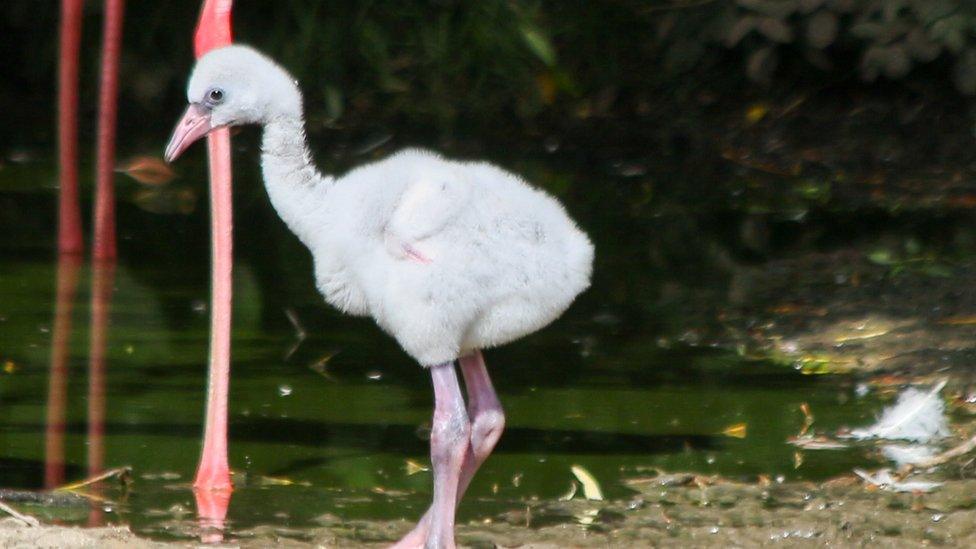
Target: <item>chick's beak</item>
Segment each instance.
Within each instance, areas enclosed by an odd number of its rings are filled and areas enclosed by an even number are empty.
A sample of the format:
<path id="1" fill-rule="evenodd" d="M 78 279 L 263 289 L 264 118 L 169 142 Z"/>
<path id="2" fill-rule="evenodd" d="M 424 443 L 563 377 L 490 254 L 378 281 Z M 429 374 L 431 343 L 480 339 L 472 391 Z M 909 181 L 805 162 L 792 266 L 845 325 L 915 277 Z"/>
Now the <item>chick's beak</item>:
<path id="1" fill-rule="evenodd" d="M 167 162 L 172 162 L 186 149 L 194 142 L 208 134 L 212 130 L 211 123 L 211 113 L 210 109 L 198 103 L 191 103 L 176 126 L 166 148 L 164 157 Z"/>

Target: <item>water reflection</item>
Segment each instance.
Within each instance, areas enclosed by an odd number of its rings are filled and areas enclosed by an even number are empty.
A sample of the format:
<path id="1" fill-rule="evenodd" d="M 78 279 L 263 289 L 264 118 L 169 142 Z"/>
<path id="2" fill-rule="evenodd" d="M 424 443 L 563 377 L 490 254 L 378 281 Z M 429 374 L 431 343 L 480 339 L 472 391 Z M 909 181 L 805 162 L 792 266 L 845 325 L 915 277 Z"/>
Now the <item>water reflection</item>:
<path id="1" fill-rule="evenodd" d="M 206 212 L 185 208 L 147 207 L 144 192 L 118 202 L 123 262 L 97 262 L 91 266 L 90 295 L 78 283 L 85 271 L 76 257 L 60 257 L 55 274 L 46 249 L 1 263 L 0 303 L 11 320 L 0 325 L 0 339 L 13 342 L 10 352 L 26 364 L 48 359 L 34 349 L 37 326 L 50 321 L 51 307 L 47 294 L 56 276 L 53 321 L 46 379 L 29 366 L 0 386 L 0 445 L 3 461 L 44 471 L 26 480 L 15 470 L 0 467 L 0 483 L 26 488 L 53 488 L 88 475 L 119 465 L 132 465 L 139 489 L 111 513 L 96 503 L 79 523 L 127 522 L 141 534 L 219 541 L 253 525 L 311 526 L 326 512 L 345 519 L 414 519 L 429 499 L 428 473 L 404 466 L 406 461 L 423 464 L 428 453 L 422 426 L 429 419 L 430 395 L 424 375 L 370 323 L 340 316 L 324 306 L 312 283 L 308 253 L 287 233 L 265 199 L 254 170 L 239 175 L 240 248 L 235 279 L 235 382 L 230 407 L 231 461 L 240 472 L 233 510 L 228 492 L 191 492 L 189 480 L 198 450 L 207 343 Z M 499 393 L 511 419 L 508 431 L 471 490 L 479 505 L 461 507 L 464 517 L 482 518 L 564 494 L 572 465 L 581 464 L 601 481 L 608 498 L 628 496 L 620 479 L 655 467 L 732 475 L 783 474 L 790 478 L 823 478 L 853 465 L 850 453 L 809 461 L 795 471 L 793 450 L 782 442 L 800 426 L 799 403 L 809 402 L 824 425 L 837 425 L 865 412 L 864 404 L 837 406 L 850 392 L 842 380 L 817 380 L 721 351 L 685 347 L 662 338 L 671 319 L 697 314 L 691 305 L 712 297 L 699 287 L 662 278 L 675 266 L 697 265 L 685 256 L 673 261 L 644 257 L 648 229 L 629 216 L 601 226 L 598 213 L 587 212 L 583 196 L 566 195 L 566 201 L 595 232 L 606 252 L 590 297 L 584 296 L 557 325 L 515 345 L 492 351 L 491 363 L 497 365 Z M 38 189 L 14 197 L 43 205 L 36 210 L 54 212 L 53 197 Z M 299 348 L 285 311 L 300 315 L 308 334 Z M 724 428 L 739 423 L 749 424 L 748 442 L 720 435 Z M 87 405 L 71 383 L 87 365 Z M 17 249 L 16 233 L 0 230 L 0 249 Z M 653 229 L 667 235 L 682 219 L 659 219 Z M 72 325 L 72 314 L 85 313 L 89 324 Z M 185 179 L 185 189 L 204 188 L 204 181 Z M 115 492 L 106 487 L 98 494 L 110 501 Z M 701 232 L 682 224 L 683 235 Z"/>
<path id="2" fill-rule="evenodd" d="M 77 255 L 62 254 L 58 259 L 54 319 L 52 331 L 50 369 L 47 403 L 45 438 L 45 460 L 44 487 L 51 490 L 65 483 L 65 466 L 64 445 L 66 405 L 67 401 L 68 365 L 72 324 L 72 316 L 81 260 Z"/>
<path id="3" fill-rule="evenodd" d="M 231 498 L 231 490 L 216 490 L 194 489 L 194 494 L 200 530 L 200 540 L 205 543 L 218 543 L 223 540 L 227 514 Z"/>
<path id="4" fill-rule="evenodd" d="M 88 374 L 88 410 L 87 453 L 88 474 L 91 479 L 104 471 L 105 450 L 105 418 L 106 396 L 105 384 L 106 370 L 106 350 L 115 273 L 115 261 L 95 261 L 92 266 L 90 340 Z M 103 520 L 101 505 L 93 505 L 89 519 L 89 525 L 101 525 Z M 94 487 L 96 499 L 100 495 L 97 483 Z"/>

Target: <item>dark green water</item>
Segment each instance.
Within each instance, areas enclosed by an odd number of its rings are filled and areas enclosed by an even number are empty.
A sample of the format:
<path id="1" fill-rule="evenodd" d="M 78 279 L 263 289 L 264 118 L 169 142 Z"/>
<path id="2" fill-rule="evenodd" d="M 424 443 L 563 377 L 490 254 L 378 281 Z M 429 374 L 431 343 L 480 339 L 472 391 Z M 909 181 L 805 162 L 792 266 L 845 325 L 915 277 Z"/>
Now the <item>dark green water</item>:
<path id="1" fill-rule="evenodd" d="M 554 191 L 593 237 L 599 254 L 594 285 L 557 323 L 524 340 L 485 354 L 509 421 L 500 445 L 477 476 L 461 510 L 461 520 L 494 516 L 536 498 L 555 498 L 568 491 L 573 463 L 589 469 L 611 499 L 629 497 L 621 479 L 646 474 L 650 468 L 750 477 L 760 474 L 797 479 L 822 479 L 864 463 L 856 452 L 814 452 L 795 470 L 793 448 L 784 442 L 802 426 L 799 404 L 809 402 L 823 431 L 867 420 L 878 406 L 872 399 L 855 399 L 850 378 L 806 376 L 787 368 L 707 347 L 676 343 L 676 329 L 698 313 L 668 295 L 710 295 L 717 283 L 709 273 L 670 272 L 654 254 L 654 240 L 668 223 L 681 224 L 682 219 L 648 218 L 604 170 L 582 172 L 560 160 L 564 172 L 545 172 L 546 162 L 526 156 L 502 162 Z M 427 464 L 424 432 L 433 405 L 428 376 L 368 321 L 343 317 L 323 304 L 314 289 L 308 255 L 275 217 L 257 181 L 253 149 L 237 161 L 235 303 L 230 421 L 230 458 L 238 486 L 229 511 L 230 531 L 266 523 L 301 528 L 327 512 L 343 518 L 418 518 L 430 498 L 430 473 L 407 474 L 406 460 Z M 65 399 L 64 481 L 85 479 L 90 444 L 102 445 L 105 467 L 132 466 L 134 481 L 127 497 L 110 490 L 103 521 L 131 524 L 137 531 L 163 537 L 187 535 L 179 509 L 194 510 L 190 484 L 198 455 L 204 400 L 208 331 L 208 230 L 202 153 L 198 149 L 173 184 L 145 188 L 123 176 L 118 177 L 120 257 L 112 282 L 104 387 L 104 438 L 89 437 L 92 270 L 81 267 L 71 305 Z M 54 167 L 44 160 L 5 164 L 0 172 L 0 434 L 0 487 L 42 489 L 50 434 L 45 418 L 51 406 L 51 361 L 58 267 L 53 251 L 56 199 Z M 36 512 L 70 522 L 86 522 L 88 509 L 45 509 Z M 293 311 L 310 335 L 299 346 L 285 310 Z M 725 427 L 746 423 L 746 439 L 721 435 Z"/>

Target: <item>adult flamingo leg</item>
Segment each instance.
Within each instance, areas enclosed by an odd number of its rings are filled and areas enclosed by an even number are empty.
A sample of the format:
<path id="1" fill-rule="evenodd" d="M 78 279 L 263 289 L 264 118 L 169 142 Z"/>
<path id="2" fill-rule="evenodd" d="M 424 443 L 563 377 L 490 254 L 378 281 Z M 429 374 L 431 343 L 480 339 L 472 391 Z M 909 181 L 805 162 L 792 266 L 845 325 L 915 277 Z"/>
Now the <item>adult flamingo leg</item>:
<path id="1" fill-rule="evenodd" d="M 114 175 L 118 82 L 118 73 L 124 5 L 124 0 L 106 0 L 99 99 L 96 174 L 96 195 L 95 200 L 93 257 L 97 260 L 111 260 L 116 258 L 115 214 L 114 209 Z"/>
<path id="2" fill-rule="evenodd" d="M 482 353 L 477 350 L 471 354 L 464 356 L 459 361 L 468 396 L 468 415 L 471 425 L 469 446 L 460 475 L 457 501 L 460 501 L 477 471 L 491 453 L 503 432 L 505 420 L 503 410 L 488 374 Z M 404 549 L 423 546 L 429 527 L 433 507 L 431 507 L 412 531 L 394 546 Z"/>
<path id="3" fill-rule="evenodd" d="M 210 344 L 208 391 L 203 448 L 194 483 L 201 518 L 221 523 L 226 512 L 232 487 L 227 454 L 227 424 L 230 366 L 230 338 L 232 307 L 232 179 L 230 137 L 228 129 L 218 129 L 208 134 L 208 151 L 210 178 L 212 247 L 211 339 Z M 231 20 L 232 0 L 204 0 L 194 38 L 195 56 L 200 57 L 211 49 L 228 45 L 231 41 Z M 204 495 L 205 491 L 225 491 L 226 495 Z"/>
<path id="4" fill-rule="evenodd" d="M 193 486 L 200 490 L 217 490 L 228 491 L 232 490 L 227 455 L 227 422 L 230 367 L 230 339 L 232 284 L 232 213 L 230 143 L 229 131 L 225 129 L 213 131 L 209 137 L 209 151 L 211 182 L 211 213 L 213 274 L 212 285 L 210 363 L 203 450 Z"/>
<path id="5" fill-rule="evenodd" d="M 80 254 L 82 250 L 82 241 L 77 171 L 78 77 L 80 42 L 82 22 L 82 0 L 62 0 L 61 8 L 58 100 L 59 178 L 59 206 L 58 249 L 60 254 Z"/>

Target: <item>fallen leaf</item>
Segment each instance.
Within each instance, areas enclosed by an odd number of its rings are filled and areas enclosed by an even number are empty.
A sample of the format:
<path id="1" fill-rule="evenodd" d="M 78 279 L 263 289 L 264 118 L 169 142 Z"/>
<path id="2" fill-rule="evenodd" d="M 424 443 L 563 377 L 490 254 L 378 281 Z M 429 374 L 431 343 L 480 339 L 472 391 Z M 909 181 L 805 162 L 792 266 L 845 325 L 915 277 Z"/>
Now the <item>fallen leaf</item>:
<path id="1" fill-rule="evenodd" d="M 800 403 L 800 409 L 804 416 L 804 423 L 800 431 L 797 436 L 802 438 L 807 432 L 814 422 L 814 417 L 809 406 L 806 402 Z"/>
<path id="2" fill-rule="evenodd" d="M 742 439 L 746 438 L 747 434 L 747 423 L 738 423 L 729 426 L 722 430 L 721 434 L 729 437 Z"/>
<path id="3" fill-rule="evenodd" d="M 579 465 L 572 465 L 571 470 L 574 475 L 582 485 L 584 497 L 589 500 L 603 500 L 604 498 L 599 483 L 586 469 Z"/>
<path id="4" fill-rule="evenodd" d="M 296 483 L 290 479 L 283 477 L 259 476 L 258 479 L 260 485 L 267 486 L 290 486 Z"/>
<path id="5" fill-rule="evenodd" d="M 802 466 L 804 459 L 803 453 L 799 451 L 794 451 L 794 469 L 798 469 Z"/>
<path id="6" fill-rule="evenodd" d="M 410 476 L 422 472 L 426 472 L 430 469 L 426 466 L 416 462 L 408 459 L 405 462 L 406 475 Z"/>
<path id="7" fill-rule="evenodd" d="M 176 177 L 176 174 L 169 165 L 160 158 L 149 156 L 139 156 L 128 161 L 119 166 L 116 171 L 124 173 L 138 182 L 147 185 L 163 185 L 169 182 Z"/>
<path id="8" fill-rule="evenodd" d="M 746 119 L 750 124 L 754 124 L 762 120 L 767 114 L 769 110 L 768 105 L 761 103 L 756 103 L 749 107 L 746 112 Z"/>

